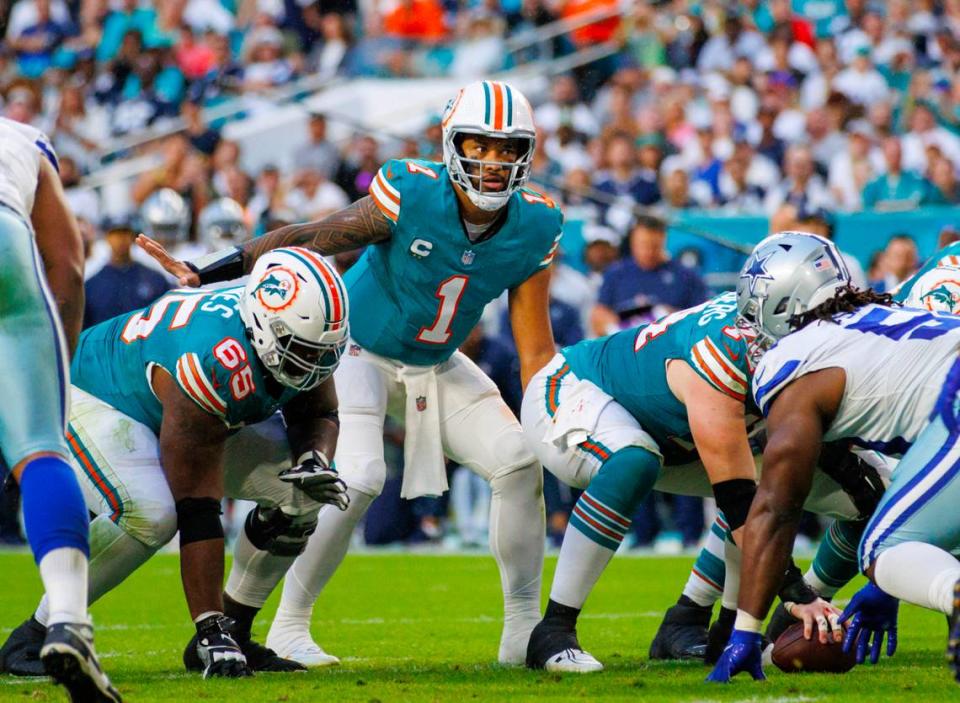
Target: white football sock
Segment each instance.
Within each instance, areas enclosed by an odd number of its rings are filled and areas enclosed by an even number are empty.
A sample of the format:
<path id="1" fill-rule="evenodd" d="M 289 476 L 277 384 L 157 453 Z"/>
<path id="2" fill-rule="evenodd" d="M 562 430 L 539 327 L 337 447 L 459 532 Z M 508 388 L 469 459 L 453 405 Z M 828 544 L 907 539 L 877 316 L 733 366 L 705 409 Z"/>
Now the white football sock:
<path id="1" fill-rule="evenodd" d="M 683 594 L 699 605 L 705 607 L 711 607 L 722 597 L 722 591 L 699 575 L 695 571 L 691 571 L 686 584 L 683 590 Z M 711 528 L 707 530 L 707 537 L 703 548 L 722 562 L 724 558 L 724 539 L 716 535 Z"/>
<path id="2" fill-rule="evenodd" d="M 600 545 L 583 534 L 571 524 L 567 524 L 553 580 L 550 599 L 562 605 L 578 609 L 582 609 L 586 599 L 615 553 L 613 550 Z"/>
<path id="3" fill-rule="evenodd" d="M 874 574 L 876 584 L 888 594 L 917 605 L 949 615 L 952 610 L 954 585 L 960 577 L 960 563 L 949 553 L 935 546 L 919 542 L 905 542 L 882 551 L 875 561 Z"/>
<path id="4" fill-rule="evenodd" d="M 246 530 L 246 520 L 244 520 L 235 544 L 233 561 L 225 589 L 226 594 L 236 602 L 250 607 L 261 608 L 296 558 L 296 556 L 279 556 L 258 548 L 252 544 Z"/>
<path id="5" fill-rule="evenodd" d="M 304 630 L 308 629 L 314 603 L 327 583 L 333 575 L 347 553 L 353 532 L 375 497 L 349 487 L 350 504 L 346 512 L 329 507 L 320 511 L 316 530 L 310 538 L 304 551 L 294 562 L 287 572 L 282 593 L 282 598 L 271 629 L 271 635 L 277 627 L 297 624 Z"/>
<path id="6" fill-rule="evenodd" d="M 39 570 L 46 593 L 46 599 L 50 613 L 43 624 L 47 625 L 64 622 L 87 623 L 87 556 L 80 550 L 73 547 L 60 547 L 50 551 L 39 561 Z"/>
<path id="7" fill-rule="evenodd" d="M 82 590 L 84 601 L 84 614 L 87 606 L 115 587 L 153 555 L 156 550 L 135 539 L 110 520 L 108 515 L 100 515 L 92 521 L 89 529 L 90 553 L 89 566 L 84 568 L 85 582 Z M 48 595 L 44 595 L 34 617 L 42 624 L 46 625 L 57 621 L 51 619 L 53 611 L 59 608 L 53 607 Z M 52 595 L 47 587 L 47 594 Z"/>
<path id="8" fill-rule="evenodd" d="M 740 581 L 740 570 L 742 553 L 739 547 L 727 538 L 724 543 L 725 579 L 722 600 L 722 607 L 731 610 L 736 610 L 738 598 Z"/>
<path id="9" fill-rule="evenodd" d="M 499 568 L 504 599 L 504 623 L 498 657 L 499 662 L 505 664 L 523 664 L 530 633 L 540 619 L 540 596 L 545 544 L 545 513 L 542 490 L 542 469 L 537 462 L 503 475 L 494 477 L 490 482 L 491 490 L 489 540 L 490 548 Z"/>

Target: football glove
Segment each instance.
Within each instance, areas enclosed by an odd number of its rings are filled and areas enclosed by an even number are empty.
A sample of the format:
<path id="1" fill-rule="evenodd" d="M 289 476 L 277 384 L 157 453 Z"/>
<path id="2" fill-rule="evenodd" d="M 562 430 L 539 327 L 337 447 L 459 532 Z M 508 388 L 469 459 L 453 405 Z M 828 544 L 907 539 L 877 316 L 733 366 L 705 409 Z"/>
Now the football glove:
<path id="1" fill-rule="evenodd" d="M 279 474 L 279 479 L 287 483 L 291 483 L 301 490 L 314 500 L 322 504 L 334 505 L 342 511 L 346 510 L 350 503 L 345 482 L 340 478 L 335 468 L 329 467 L 326 458 L 319 452 L 313 449 L 301 463 L 284 471 Z"/>
<path id="2" fill-rule="evenodd" d="M 723 683 L 729 683 L 730 679 L 739 672 L 746 671 L 756 680 L 766 680 L 762 668 L 761 634 L 742 630 L 735 629 L 732 634 L 728 643 L 715 667 L 706 680 L 710 682 Z"/>
<path id="3" fill-rule="evenodd" d="M 854 595 L 841 617 L 841 622 L 850 620 L 843 642 L 843 652 L 848 653 L 856 642 L 856 658 L 858 665 L 865 661 L 868 643 L 872 636 L 870 660 L 873 665 L 879 662 L 884 633 L 887 637 L 887 656 L 891 656 L 895 653 L 897 645 L 897 623 L 899 600 L 887 594 L 870 581 Z"/>
<path id="4" fill-rule="evenodd" d="M 208 616 L 196 624 L 197 634 L 197 653 L 203 665 L 203 678 L 218 677 L 236 678 L 254 675 L 249 668 L 245 657 L 236 641 L 228 633 L 233 621 L 220 613 Z"/>

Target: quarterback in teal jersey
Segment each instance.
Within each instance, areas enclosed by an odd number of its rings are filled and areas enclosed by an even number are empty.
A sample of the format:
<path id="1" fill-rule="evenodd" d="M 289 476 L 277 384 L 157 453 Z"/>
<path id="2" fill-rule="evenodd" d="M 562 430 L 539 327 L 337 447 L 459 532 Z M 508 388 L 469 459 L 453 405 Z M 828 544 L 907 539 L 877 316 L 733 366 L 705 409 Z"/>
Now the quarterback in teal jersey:
<path id="1" fill-rule="evenodd" d="M 286 579 L 281 604 L 266 643 L 280 654 L 314 667 L 337 662 L 310 638 L 309 625 L 313 602 L 346 554 L 351 533 L 384 484 L 383 426 L 388 404 L 404 413 L 406 428 L 402 496 L 438 495 L 447 490 L 444 455 L 480 474 L 491 485 L 490 547 L 499 567 L 504 597 L 504 624 L 498 656 L 500 663 L 523 664 L 530 632 L 540 619 L 539 599 L 544 543 L 542 469 L 524 441 L 522 428 L 501 398 L 495 385 L 458 348 L 478 321 L 485 305 L 507 291 L 523 385 L 555 354 L 549 319 L 549 270 L 559 244 L 563 214 L 550 198 L 527 186 L 536 139 L 530 104 L 518 90 L 502 82 L 483 81 L 466 86 L 449 102 L 442 119 L 444 161 L 391 160 L 379 170 L 366 197 L 321 221 L 286 227 L 193 265 L 175 261 L 146 237 L 140 243 L 187 286 L 242 276 L 266 250 L 296 244 L 329 255 L 370 245 L 344 277 L 351 300 L 351 342 L 336 375 L 341 425 L 336 465 L 347 486 L 351 504 L 347 512 L 322 511 L 316 533 Z"/>
<path id="2" fill-rule="evenodd" d="M 73 362 L 73 400 L 66 437 L 89 511 L 96 515 L 91 525 L 90 601 L 94 601 L 125 579 L 179 531 L 184 594 L 198 633 L 184 660 L 209 676 L 240 676 L 252 670 L 293 670 L 303 667 L 283 660 L 250 640 L 248 611 L 258 609 L 280 579 L 258 573 L 258 562 L 281 562 L 288 567 L 305 544 L 322 504 L 331 503 L 346 509 L 345 487 L 330 466 L 337 440 L 336 395 L 332 378 L 348 336 L 348 307 L 344 284 L 331 266 L 307 249 L 284 247 L 261 258 L 245 286 L 214 291 L 174 290 L 147 307 L 96 325 L 82 333 Z M 226 618 L 221 594 L 224 566 L 220 502 L 225 494 L 259 503 L 247 518 L 228 586 L 227 613 L 241 622 L 239 628 Z M 32 629 L 49 619 L 49 606 L 45 598 L 34 616 L 14 632 L 4 650 L 28 664 Z M 287 436 L 271 443 L 244 441 L 242 428 L 271 419 L 279 409 L 283 414 Z M 28 666 L 15 673 L 31 673 Z"/>

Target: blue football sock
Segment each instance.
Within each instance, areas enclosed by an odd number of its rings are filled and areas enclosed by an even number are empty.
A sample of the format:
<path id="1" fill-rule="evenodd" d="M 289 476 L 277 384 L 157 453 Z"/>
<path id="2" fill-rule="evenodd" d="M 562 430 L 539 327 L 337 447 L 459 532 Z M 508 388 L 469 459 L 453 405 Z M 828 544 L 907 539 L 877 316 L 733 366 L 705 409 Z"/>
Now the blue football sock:
<path id="1" fill-rule="evenodd" d="M 20 486 L 25 526 L 28 540 L 37 563 L 51 550 L 63 547 L 74 547 L 89 556 L 88 533 L 88 514 L 83 496 L 74 473 L 66 461 L 58 457 L 47 456 L 35 459 L 26 464 L 20 478 Z"/>

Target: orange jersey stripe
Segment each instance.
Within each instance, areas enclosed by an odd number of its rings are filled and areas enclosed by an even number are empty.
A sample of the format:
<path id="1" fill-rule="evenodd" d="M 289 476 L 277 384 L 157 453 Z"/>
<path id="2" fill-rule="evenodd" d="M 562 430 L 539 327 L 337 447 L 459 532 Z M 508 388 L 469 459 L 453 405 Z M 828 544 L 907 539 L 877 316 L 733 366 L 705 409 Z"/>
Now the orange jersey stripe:
<path id="1" fill-rule="evenodd" d="M 399 206 L 400 204 L 400 198 L 394 195 L 391 191 L 386 185 L 381 172 L 379 171 L 377 172 L 376 179 L 380 188 L 387 198 Z"/>
<path id="2" fill-rule="evenodd" d="M 729 360 L 718 351 L 713 343 L 707 338 L 705 337 L 706 345 L 711 354 L 724 370 L 731 378 L 731 379 L 739 381 L 740 373 L 736 369 L 731 367 Z"/>
<path id="3" fill-rule="evenodd" d="M 208 389 L 202 372 L 197 366 L 192 355 L 186 356 L 190 373 L 194 376 L 194 380 L 200 391 L 214 409 L 222 413 L 226 412 L 226 405 L 222 399 L 217 396 Z"/>
<path id="4" fill-rule="evenodd" d="M 696 346 L 693 346 L 692 351 L 700 369 L 713 381 L 717 388 L 734 398 L 741 401 L 745 400 L 745 395 L 738 393 L 722 382 L 707 365 Z"/>

